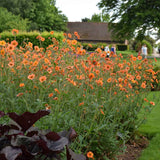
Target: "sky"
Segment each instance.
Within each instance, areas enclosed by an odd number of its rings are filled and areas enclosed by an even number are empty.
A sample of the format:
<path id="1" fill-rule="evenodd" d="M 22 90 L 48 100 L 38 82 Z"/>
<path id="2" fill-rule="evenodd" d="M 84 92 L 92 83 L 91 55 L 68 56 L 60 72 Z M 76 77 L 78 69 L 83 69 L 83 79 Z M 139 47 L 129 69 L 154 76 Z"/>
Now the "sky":
<path id="1" fill-rule="evenodd" d="M 91 18 L 94 13 L 96 13 L 97 14 L 101 12 L 98 7 L 99 6 L 96 6 L 99 1 L 100 3 L 100 0 L 56 0 L 56 6 L 61 12 L 62 10 L 62 13 L 68 17 L 68 21 L 71 22 L 81 22 L 81 18 L 82 19 L 86 17 L 87 18 Z"/>

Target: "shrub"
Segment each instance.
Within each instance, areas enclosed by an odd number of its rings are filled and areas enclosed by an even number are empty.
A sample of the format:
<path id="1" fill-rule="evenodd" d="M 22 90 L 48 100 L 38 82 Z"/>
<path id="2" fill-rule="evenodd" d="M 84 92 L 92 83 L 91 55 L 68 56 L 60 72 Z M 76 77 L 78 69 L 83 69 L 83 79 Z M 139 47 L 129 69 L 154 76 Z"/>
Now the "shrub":
<path id="1" fill-rule="evenodd" d="M 116 47 L 118 51 L 124 51 L 129 50 L 129 45 L 119 44 L 117 44 Z"/>
<path id="2" fill-rule="evenodd" d="M 52 159 L 50 158 L 60 159 L 58 155 L 60 153 L 64 150 L 64 149 L 66 145 L 67 155 L 66 153 L 67 160 L 86 160 L 86 159 L 83 155 L 79 155 L 75 154 L 72 150 L 68 148 L 68 144 L 74 139 L 75 139 L 77 135 L 75 131 L 71 128 L 69 131 L 65 131 L 57 133 L 52 131 L 39 130 L 38 128 L 32 126 L 36 121 L 50 113 L 48 110 L 41 110 L 35 113 L 26 112 L 21 115 L 17 115 L 15 112 L 5 114 L 4 112 L 0 111 L 0 118 L 6 115 L 10 117 L 14 122 L 15 123 L 6 124 L 4 125 L 0 124 L 0 159 L 7 160 L 19 160 L 23 159 L 27 160 L 38 159 L 42 159 L 46 160 L 48 158 Z"/>
<path id="3" fill-rule="evenodd" d="M 45 48 L 54 43 L 54 37 L 60 44 L 62 41 L 62 40 L 64 37 L 62 32 L 60 33 L 56 32 L 55 31 L 53 35 L 48 32 L 44 32 L 40 33 L 35 31 L 33 32 L 19 32 L 16 36 L 14 35 L 10 32 L 3 32 L 0 34 L 0 38 L 5 41 L 10 43 L 12 41 L 16 38 L 17 43 L 18 41 L 18 46 L 22 46 L 23 47 L 27 44 L 29 43 L 27 42 L 32 42 L 33 46 L 37 46 Z"/>

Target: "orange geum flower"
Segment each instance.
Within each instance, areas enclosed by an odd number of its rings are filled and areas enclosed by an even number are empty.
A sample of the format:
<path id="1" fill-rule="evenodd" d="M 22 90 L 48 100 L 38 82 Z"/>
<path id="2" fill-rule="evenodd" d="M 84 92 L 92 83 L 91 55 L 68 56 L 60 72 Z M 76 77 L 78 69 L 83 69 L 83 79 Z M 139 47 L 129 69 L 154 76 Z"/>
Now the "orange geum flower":
<path id="1" fill-rule="evenodd" d="M 72 45 L 76 45 L 77 44 L 77 40 L 72 40 Z"/>
<path id="2" fill-rule="evenodd" d="M 50 34 L 53 35 L 54 33 L 54 31 L 51 31 Z"/>
<path id="3" fill-rule="evenodd" d="M 1 51 L 1 55 L 4 56 L 5 54 L 5 50 L 3 48 Z"/>
<path id="4" fill-rule="evenodd" d="M 60 94 L 59 90 L 56 88 L 53 90 L 58 93 L 59 94 Z"/>
<path id="5" fill-rule="evenodd" d="M 54 96 L 53 95 L 53 93 L 51 93 L 47 96 L 50 97 Z"/>
<path id="6" fill-rule="evenodd" d="M 19 33 L 19 30 L 15 29 L 13 29 L 12 32 L 13 35 L 15 35 Z"/>
<path id="7" fill-rule="evenodd" d="M 138 74 L 136 77 L 137 80 L 140 80 L 141 78 L 140 74 L 139 76 Z"/>
<path id="8" fill-rule="evenodd" d="M 136 59 L 141 60 L 142 58 L 142 56 L 138 56 L 138 58 Z"/>
<path id="9" fill-rule="evenodd" d="M 20 87 L 24 87 L 26 85 L 24 83 L 20 83 L 19 86 Z"/>
<path id="10" fill-rule="evenodd" d="M 41 76 L 39 79 L 39 80 L 42 84 L 45 80 L 46 82 L 47 77 L 46 79 L 46 76 Z"/>
<path id="11" fill-rule="evenodd" d="M 113 80 L 110 78 L 108 78 L 107 81 L 109 83 Z"/>
<path id="12" fill-rule="evenodd" d="M 156 104 L 154 102 L 150 101 L 150 104 L 154 106 Z"/>
<path id="13" fill-rule="evenodd" d="M 16 96 L 18 97 L 23 95 L 23 93 L 18 93 Z"/>
<path id="14" fill-rule="evenodd" d="M 101 114 L 105 115 L 104 114 L 104 113 L 102 109 L 100 109 Z"/>
<path id="15" fill-rule="evenodd" d="M 13 67 L 14 66 L 14 62 L 12 61 L 8 63 L 9 68 L 10 67 Z"/>
<path id="16" fill-rule="evenodd" d="M 148 102 L 149 101 L 145 98 L 144 97 L 144 101 Z"/>
<path id="17" fill-rule="evenodd" d="M 11 45 L 15 46 L 15 48 L 18 44 L 19 43 L 15 40 L 14 39 L 11 43 Z"/>
<path id="18" fill-rule="evenodd" d="M 135 61 L 138 59 L 136 57 L 132 57 L 132 60 Z"/>
<path id="19" fill-rule="evenodd" d="M 80 102 L 82 103 L 79 103 L 79 107 L 80 106 L 84 105 L 84 102 Z"/>
<path id="20" fill-rule="evenodd" d="M 15 46 L 11 44 L 9 44 L 7 48 L 9 51 L 13 51 L 15 48 Z"/>
<path id="21" fill-rule="evenodd" d="M 30 74 L 29 76 L 28 74 L 28 79 L 33 80 L 35 78 L 35 74 Z"/>
<path id="22" fill-rule="evenodd" d="M 58 97 L 54 97 L 53 100 L 58 100 Z"/>
<path id="23" fill-rule="evenodd" d="M 142 88 L 146 88 L 146 84 L 143 82 L 141 85 Z"/>
<path id="24" fill-rule="evenodd" d="M 1 42 L 0 40 L 0 45 L 3 46 L 5 46 L 6 43 L 3 39 Z"/>
<path id="25" fill-rule="evenodd" d="M 89 151 L 87 154 L 87 157 L 93 159 L 94 159 L 94 155 L 93 152 Z"/>
<path id="26" fill-rule="evenodd" d="M 91 74 L 90 72 L 89 77 L 90 80 L 94 78 L 95 76 L 92 72 Z"/>

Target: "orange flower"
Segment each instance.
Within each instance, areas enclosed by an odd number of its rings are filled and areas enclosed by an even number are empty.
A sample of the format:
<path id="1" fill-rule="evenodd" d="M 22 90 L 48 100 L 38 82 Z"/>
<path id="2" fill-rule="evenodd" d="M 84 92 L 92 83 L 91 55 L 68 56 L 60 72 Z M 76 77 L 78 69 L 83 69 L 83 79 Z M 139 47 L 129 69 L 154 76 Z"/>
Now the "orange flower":
<path id="1" fill-rule="evenodd" d="M 23 93 L 20 93 L 16 95 L 18 97 L 23 95 Z"/>
<path id="2" fill-rule="evenodd" d="M 54 33 L 54 31 L 51 31 L 50 34 L 53 35 Z"/>
<path id="3" fill-rule="evenodd" d="M 26 85 L 24 83 L 20 83 L 19 86 L 20 87 L 24 87 Z"/>
<path id="4" fill-rule="evenodd" d="M 0 45 L 3 46 L 5 46 L 6 43 L 3 39 L 1 42 L 0 40 Z"/>
<path id="5" fill-rule="evenodd" d="M 132 60 L 135 61 L 138 59 L 136 57 L 132 57 Z"/>
<path id="6" fill-rule="evenodd" d="M 30 74 L 29 76 L 28 74 L 28 79 L 33 80 L 35 78 L 35 74 Z"/>
<path id="7" fill-rule="evenodd" d="M 69 32 L 68 34 L 68 37 L 71 38 L 72 38 L 72 36 Z"/>
<path id="8" fill-rule="evenodd" d="M 148 102 L 149 101 L 145 98 L 144 97 L 144 101 Z"/>
<path id="9" fill-rule="evenodd" d="M 46 76 L 41 76 L 39 79 L 39 80 L 42 84 L 45 80 L 46 82 L 47 77 L 46 79 Z"/>
<path id="10" fill-rule="evenodd" d="M 150 104 L 154 106 L 156 104 L 154 102 L 150 101 Z"/>
<path id="11" fill-rule="evenodd" d="M 104 113 L 102 109 L 100 109 L 101 114 L 105 115 L 104 114 Z"/>
<path id="12" fill-rule="evenodd" d="M 140 80 L 142 78 L 140 77 L 142 76 L 138 75 L 137 74 L 136 79 Z"/>
<path id="13" fill-rule="evenodd" d="M 142 56 L 138 56 L 138 60 L 141 60 L 142 58 Z"/>
<path id="14" fill-rule="evenodd" d="M 143 82 L 141 85 L 142 88 L 146 88 L 146 84 Z"/>
<path id="15" fill-rule="evenodd" d="M 53 90 L 58 93 L 59 94 L 60 94 L 59 90 L 56 88 Z"/>
<path id="16" fill-rule="evenodd" d="M 11 43 L 11 45 L 15 46 L 15 48 L 18 44 L 19 43 L 15 40 L 14 39 Z"/>
<path id="17" fill-rule="evenodd" d="M 12 32 L 13 35 L 15 35 L 19 33 L 20 32 L 16 29 L 13 29 Z"/>
<path id="18" fill-rule="evenodd" d="M 89 77 L 90 80 L 94 78 L 95 76 L 92 72 L 91 74 L 90 72 Z"/>
<path id="19" fill-rule="evenodd" d="M 84 105 L 84 102 L 81 102 L 79 105 L 79 106 Z"/>
<path id="20" fill-rule="evenodd" d="M 54 96 L 53 95 L 53 93 L 51 93 L 47 96 L 50 97 Z"/>
<path id="21" fill-rule="evenodd" d="M 11 44 L 9 44 L 7 48 L 9 51 L 12 51 L 16 48 Z"/>
<path id="22" fill-rule="evenodd" d="M 40 50 L 38 46 L 34 46 L 34 48 L 38 53 Z"/>
<path id="23" fill-rule="evenodd" d="M 94 159 L 94 155 L 90 150 L 87 154 L 87 157 L 93 159 Z"/>
<path id="24" fill-rule="evenodd" d="M 107 82 L 110 83 L 112 79 L 110 77 L 109 79 L 108 77 Z"/>
<path id="25" fill-rule="evenodd" d="M 49 106 L 45 108 L 47 109 L 45 110 L 50 110 L 51 108 L 51 106 Z"/>
<path id="26" fill-rule="evenodd" d="M 5 50 L 3 48 L 1 51 L 1 55 L 4 56 L 5 54 Z"/>
<path id="27" fill-rule="evenodd" d="M 58 100 L 58 97 L 54 97 L 53 100 Z"/>
<path id="28" fill-rule="evenodd" d="M 72 40 L 72 45 L 76 45 L 77 44 L 77 40 Z"/>
<path id="29" fill-rule="evenodd" d="M 14 62 L 12 61 L 8 63 L 9 68 L 10 67 L 13 67 L 14 66 Z"/>

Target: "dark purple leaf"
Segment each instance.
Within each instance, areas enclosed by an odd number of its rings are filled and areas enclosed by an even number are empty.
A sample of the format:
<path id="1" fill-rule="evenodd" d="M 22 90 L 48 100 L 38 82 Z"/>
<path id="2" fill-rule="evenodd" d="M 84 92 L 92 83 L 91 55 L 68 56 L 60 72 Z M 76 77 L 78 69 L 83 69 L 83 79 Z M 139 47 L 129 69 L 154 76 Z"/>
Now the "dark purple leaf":
<path id="1" fill-rule="evenodd" d="M 20 129 L 24 132 L 28 129 L 38 120 L 42 117 L 48 115 L 50 113 L 49 110 L 41 110 L 35 113 L 26 112 L 21 115 L 17 115 L 16 113 L 12 112 L 13 113 L 8 113 L 9 117 L 13 120 L 23 129 Z"/>
<path id="2" fill-rule="evenodd" d="M 6 137 L 4 136 L 0 138 L 0 150 L 1 150 L 5 147 L 10 145 L 10 140 Z"/>
<path id="3" fill-rule="evenodd" d="M 67 147 L 66 146 L 67 156 L 67 160 L 86 160 L 86 157 L 85 156 L 81 154 L 77 154 L 72 151 L 72 150 Z"/>
<path id="4" fill-rule="evenodd" d="M 69 139 L 72 140 L 76 138 L 77 137 L 77 133 L 76 132 L 72 127 L 69 131 Z"/>
<path id="5" fill-rule="evenodd" d="M 46 134 L 47 139 L 55 141 L 59 140 L 61 137 L 55 132 L 50 132 Z"/>
<path id="6" fill-rule="evenodd" d="M 38 128 L 36 127 L 30 127 L 27 131 L 26 136 L 31 137 L 35 135 L 39 135 L 37 134 L 40 132 Z"/>
<path id="7" fill-rule="evenodd" d="M 77 137 L 77 134 L 73 128 L 69 128 L 71 129 L 68 131 L 66 131 L 58 132 L 59 136 L 64 137 L 65 137 L 70 141 L 71 141 Z"/>
<path id="8" fill-rule="evenodd" d="M 4 116 L 6 114 L 2 111 L 0 111 L 0 118 Z"/>
<path id="9" fill-rule="evenodd" d="M 6 125 L 0 125 L 0 136 L 4 135 L 4 133 L 8 132 L 10 130 L 10 126 Z"/>
<path id="10" fill-rule="evenodd" d="M 32 155 L 33 154 L 35 155 L 42 151 L 42 149 L 38 146 L 37 141 L 38 139 L 39 141 L 39 136 L 29 137 L 22 135 L 17 135 L 17 136 L 16 138 L 12 138 L 11 143 L 11 145 L 16 147 L 17 145 L 17 147 L 20 146 L 20 147 L 23 146 L 25 147 L 28 152 Z"/>
<path id="11" fill-rule="evenodd" d="M 0 154 L 4 155 L 2 154 L 4 154 L 7 160 L 14 160 L 22 155 L 22 152 L 20 148 L 14 148 L 10 146 L 8 146 L 4 148 L 0 151 Z"/>
<path id="12" fill-rule="evenodd" d="M 5 156 L 5 154 L 0 154 L 0 160 L 7 160 Z"/>

